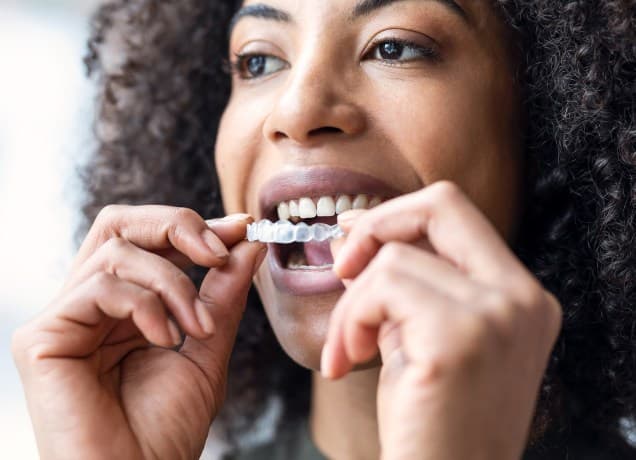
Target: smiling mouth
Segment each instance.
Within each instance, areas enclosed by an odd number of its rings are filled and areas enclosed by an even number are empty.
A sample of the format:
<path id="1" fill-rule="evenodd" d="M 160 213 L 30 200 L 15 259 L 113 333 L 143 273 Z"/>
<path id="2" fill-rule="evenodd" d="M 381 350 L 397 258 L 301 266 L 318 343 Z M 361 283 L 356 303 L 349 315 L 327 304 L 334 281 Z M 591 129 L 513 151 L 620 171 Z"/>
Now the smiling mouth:
<path id="1" fill-rule="evenodd" d="M 371 196 L 364 194 L 351 195 L 343 194 L 325 195 L 315 198 L 305 197 L 283 201 L 268 213 L 270 220 L 289 221 L 296 223 L 303 222 L 310 226 L 319 223 L 333 225 L 337 223 L 337 215 L 352 209 L 371 209 L 382 202 L 383 198 L 377 195 Z M 275 244 L 274 249 L 282 267 L 288 270 L 324 270 L 331 269 L 333 262 L 328 241 L 312 241 L 307 243 Z"/>
<path id="2" fill-rule="evenodd" d="M 275 177 L 264 185 L 259 196 L 259 212 L 258 219 L 266 218 L 274 222 L 280 220 L 288 220 L 295 223 L 303 222 L 309 225 L 320 223 L 332 225 L 337 223 L 337 215 L 351 209 L 370 209 L 389 199 L 402 193 L 379 179 L 365 174 L 339 168 L 325 167 L 313 167 L 289 171 Z M 275 285 L 281 290 L 296 295 L 318 294 L 345 288 L 332 270 L 333 262 L 329 241 L 311 241 L 304 243 L 279 244 L 269 243 L 268 265 Z"/>

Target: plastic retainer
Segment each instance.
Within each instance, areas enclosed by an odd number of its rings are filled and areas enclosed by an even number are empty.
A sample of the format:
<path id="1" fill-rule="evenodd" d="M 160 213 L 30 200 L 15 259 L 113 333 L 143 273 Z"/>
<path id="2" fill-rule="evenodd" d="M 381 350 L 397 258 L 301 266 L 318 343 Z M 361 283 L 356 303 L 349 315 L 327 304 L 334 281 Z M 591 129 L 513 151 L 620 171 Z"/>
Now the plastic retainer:
<path id="1" fill-rule="evenodd" d="M 309 225 L 303 222 L 301 222 L 295 225 L 289 221 L 284 220 L 280 220 L 274 223 L 267 219 L 247 225 L 247 237 L 248 241 L 258 241 L 266 243 L 271 243 L 286 244 L 298 242 L 319 241 L 324 241 L 337 238 L 344 236 L 344 232 L 337 224 L 331 225 L 320 223 Z"/>

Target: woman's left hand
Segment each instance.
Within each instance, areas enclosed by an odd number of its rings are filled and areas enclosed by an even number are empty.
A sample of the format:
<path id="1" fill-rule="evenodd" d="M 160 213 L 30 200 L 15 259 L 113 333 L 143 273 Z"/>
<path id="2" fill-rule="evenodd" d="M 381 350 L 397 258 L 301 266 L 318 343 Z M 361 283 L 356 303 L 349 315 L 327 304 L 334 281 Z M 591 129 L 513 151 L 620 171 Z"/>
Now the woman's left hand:
<path id="1" fill-rule="evenodd" d="M 347 374 L 354 365 L 367 362 L 380 352 L 382 360 L 377 403 L 382 460 L 409 459 L 453 460 L 461 459 L 518 460 L 526 444 L 542 377 L 561 326 L 561 305 L 519 261 L 487 219 L 455 184 L 443 181 L 431 185 L 420 191 L 396 198 L 367 211 L 351 211 L 338 220 L 349 236 L 332 244 L 335 260 L 334 269 L 348 287 L 333 311 L 322 356 L 322 372 L 325 377 L 339 378 Z"/>

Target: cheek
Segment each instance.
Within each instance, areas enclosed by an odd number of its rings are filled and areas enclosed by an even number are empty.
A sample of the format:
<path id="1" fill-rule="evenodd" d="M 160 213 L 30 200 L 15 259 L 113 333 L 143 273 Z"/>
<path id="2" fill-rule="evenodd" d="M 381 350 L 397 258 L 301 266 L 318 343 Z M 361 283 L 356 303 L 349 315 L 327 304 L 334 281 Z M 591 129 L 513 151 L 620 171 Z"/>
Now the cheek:
<path id="1" fill-rule="evenodd" d="M 400 103 L 401 97 L 395 98 L 396 103 L 383 105 L 378 123 L 417 173 L 425 185 L 444 179 L 451 180 L 459 185 L 479 208 L 490 218 L 503 235 L 509 235 L 513 230 L 519 206 L 519 192 L 521 168 L 520 135 L 515 114 L 517 109 L 511 96 L 494 85 L 479 85 L 466 81 L 452 85 L 436 84 L 411 89 L 409 103 Z"/>
<path id="2" fill-rule="evenodd" d="M 471 105 L 466 106 L 466 99 L 450 91 L 449 87 L 433 84 L 425 84 L 410 88 L 403 97 L 394 98 L 394 103 L 383 103 L 378 111 L 377 123 L 387 139 L 391 139 L 397 149 L 408 161 L 421 177 L 424 183 L 428 184 L 441 179 L 459 179 L 465 170 L 475 168 L 477 159 L 483 156 L 478 151 L 483 148 L 489 150 L 484 144 L 484 126 L 483 114 L 471 111 Z M 408 104 L 405 99 L 408 94 L 409 98 Z"/>
<path id="3" fill-rule="evenodd" d="M 229 105 L 221 119 L 217 136 L 214 155 L 216 168 L 219 179 L 224 207 L 227 213 L 246 212 L 245 201 L 245 191 L 251 175 L 251 167 L 255 160 L 255 154 L 258 150 L 258 146 L 254 145 L 258 140 L 253 131 L 249 129 L 245 119 Z"/>

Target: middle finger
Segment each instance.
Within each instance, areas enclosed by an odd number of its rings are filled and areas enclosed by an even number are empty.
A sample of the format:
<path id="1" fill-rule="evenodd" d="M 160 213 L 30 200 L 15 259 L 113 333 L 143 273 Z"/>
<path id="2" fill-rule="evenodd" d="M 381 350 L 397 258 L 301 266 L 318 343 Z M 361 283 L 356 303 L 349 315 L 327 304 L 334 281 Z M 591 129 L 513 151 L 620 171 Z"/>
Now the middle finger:
<path id="1" fill-rule="evenodd" d="M 186 333 L 197 338 L 203 338 L 208 337 L 214 327 L 211 315 L 198 297 L 198 291 L 188 276 L 171 262 L 155 254 L 139 248 L 123 238 L 113 238 L 101 246 L 70 278 L 64 290 L 72 289 L 99 271 L 103 271 L 152 290 L 157 293 L 177 320 Z"/>

